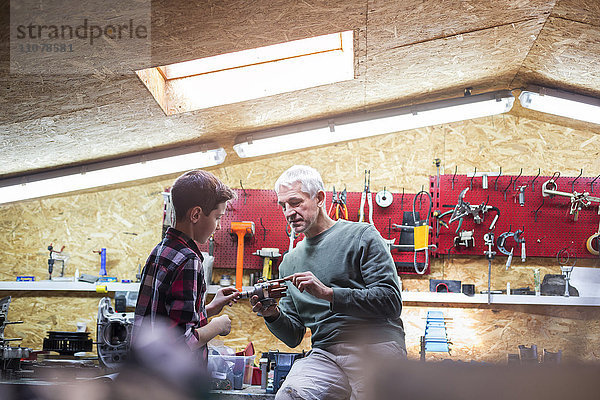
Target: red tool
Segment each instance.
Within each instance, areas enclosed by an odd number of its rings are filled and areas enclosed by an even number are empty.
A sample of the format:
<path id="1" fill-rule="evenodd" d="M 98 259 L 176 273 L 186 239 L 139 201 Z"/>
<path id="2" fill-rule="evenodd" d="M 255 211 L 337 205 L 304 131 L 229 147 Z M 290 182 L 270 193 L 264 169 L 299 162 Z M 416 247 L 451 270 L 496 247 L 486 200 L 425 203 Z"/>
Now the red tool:
<path id="1" fill-rule="evenodd" d="M 334 185 L 332 195 L 332 202 L 328 213 L 330 218 L 336 220 L 340 219 L 344 219 L 348 220 L 348 211 L 347 207 L 346 202 L 347 193 L 345 189 L 338 194 L 335 190 L 335 186 Z"/>

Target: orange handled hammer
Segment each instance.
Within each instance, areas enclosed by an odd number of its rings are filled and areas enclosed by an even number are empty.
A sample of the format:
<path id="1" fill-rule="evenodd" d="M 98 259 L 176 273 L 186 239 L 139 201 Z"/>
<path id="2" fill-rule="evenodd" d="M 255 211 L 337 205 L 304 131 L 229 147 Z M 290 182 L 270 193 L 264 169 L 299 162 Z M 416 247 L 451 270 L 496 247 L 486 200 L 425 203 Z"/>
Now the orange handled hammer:
<path id="1" fill-rule="evenodd" d="M 251 238 L 255 232 L 255 226 L 254 222 L 248 221 L 243 221 L 241 222 L 231 222 L 231 232 L 237 235 L 238 241 L 237 251 L 236 274 L 236 289 L 241 292 L 242 290 L 243 262 L 244 248 L 244 238 L 247 234 Z"/>

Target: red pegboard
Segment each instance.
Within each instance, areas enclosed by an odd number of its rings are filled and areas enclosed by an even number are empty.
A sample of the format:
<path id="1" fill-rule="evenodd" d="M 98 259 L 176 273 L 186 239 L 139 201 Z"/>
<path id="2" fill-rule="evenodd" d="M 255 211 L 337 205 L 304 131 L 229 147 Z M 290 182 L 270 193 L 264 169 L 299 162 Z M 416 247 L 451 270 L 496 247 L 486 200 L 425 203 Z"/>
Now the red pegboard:
<path id="1" fill-rule="evenodd" d="M 277 203 L 277 197 L 272 190 L 235 189 L 239 197 L 229 205 L 228 210 L 222 220 L 222 229 L 216 232 L 214 237 L 215 241 L 214 253 L 215 259 L 214 268 L 235 268 L 237 255 L 237 237 L 230 234 L 231 221 L 252 221 L 255 225 L 255 234 L 253 238 L 246 238 L 244 246 L 244 269 L 262 269 L 263 262 L 261 257 L 251 254 L 262 247 L 278 248 L 281 254 L 289 249 L 289 237 L 287 236 L 285 219 L 281 210 Z M 396 245 L 399 240 L 400 232 L 391 229 L 391 224 L 402 224 L 403 211 L 412 211 L 412 205 L 415 194 L 393 193 L 394 201 L 388 208 L 380 208 L 375 201 L 375 193 L 373 193 L 373 216 L 374 224 L 384 238 L 396 238 Z M 347 202 L 350 220 L 354 221 L 358 220 L 358 211 L 361 196 L 361 192 L 348 192 L 347 197 Z M 395 261 L 410 263 L 410 266 L 398 267 L 398 273 L 414 273 L 412 252 L 401 253 L 395 249 L 391 252 Z M 423 197 L 423 201 L 417 201 L 417 210 L 422 219 L 427 211 L 427 203 Z M 424 252 L 419 252 L 417 262 L 424 263 Z M 327 192 L 327 211 L 331 202 L 331 192 Z M 203 251 L 208 251 L 210 245 L 206 244 L 199 248 Z M 302 235 L 295 240 L 295 244 L 302 239 Z M 428 265 L 425 273 L 430 273 Z M 365 215 L 367 209 L 365 204 Z"/>
<path id="2" fill-rule="evenodd" d="M 598 257 L 588 252 L 585 246 L 587 239 L 599 229 L 598 203 L 593 203 L 579 212 L 578 221 L 574 221 L 574 217 L 569 214 L 570 198 L 556 196 L 552 198 L 542 196 L 542 184 L 552 178 L 548 176 L 488 176 L 488 189 L 482 189 L 482 177 L 471 178 L 465 175 L 441 175 L 440 181 L 438 209 L 442 212 L 453 209 L 462 190 L 469 187 L 464 200 L 473 205 L 485 203 L 500 208 L 501 214 L 494 229 L 496 240 L 502 232 L 524 229 L 527 257 L 555 257 L 558 251 L 567 248 L 579 258 L 591 258 Z M 452 223 L 448 229 L 441 226 L 439 237 L 435 239 L 438 245 L 437 254 L 483 255 L 484 250 L 483 235 L 487 232 L 495 214 L 491 211 L 480 225 L 475 224 L 472 217 L 466 217 L 460 229 L 474 230 L 475 246 L 471 248 L 453 247 L 458 221 Z M 591 196 L 600 197 L 600 181 L 593 182 L 595 178 L 585 177 L 561 177 L 555 179 L 558 186 L 556 190 L 564 192 L 589 192 Z M 513 265 L 520 257 L 521 247 L 508 237 L 505 247 L 509 250 L 514 246 L 514 256 Z M 518 205 L 518 187 L 526 185 L 524 206 Z M 436 178 L 431 177 L 431 181 L 436 193 L 435 183 Z M 449 217 L 443 219 L 448 222 Z"/>

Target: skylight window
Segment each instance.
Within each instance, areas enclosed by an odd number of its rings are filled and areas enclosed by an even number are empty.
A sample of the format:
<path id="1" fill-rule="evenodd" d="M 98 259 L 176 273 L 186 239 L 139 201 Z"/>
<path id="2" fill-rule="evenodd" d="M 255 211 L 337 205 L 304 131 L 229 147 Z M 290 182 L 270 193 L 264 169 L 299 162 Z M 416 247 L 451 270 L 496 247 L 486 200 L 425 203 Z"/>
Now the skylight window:
<path id="1" fill-rule="evenodd" d="M 337 33 L 220 55 L 174 64 L 135 71 L 167 115 L 249 100 L 302 89 L 354 79 L 354 64 L 353 31 Z"/>

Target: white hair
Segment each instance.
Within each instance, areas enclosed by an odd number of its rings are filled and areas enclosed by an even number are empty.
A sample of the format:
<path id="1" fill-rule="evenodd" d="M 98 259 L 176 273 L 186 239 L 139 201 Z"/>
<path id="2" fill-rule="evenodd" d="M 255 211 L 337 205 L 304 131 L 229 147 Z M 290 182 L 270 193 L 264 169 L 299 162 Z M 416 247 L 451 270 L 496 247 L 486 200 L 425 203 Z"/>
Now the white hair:
<path id="1" fill-rule="evenodd" d="M 317 170 L 311 167 L 304 165 L 294 165 L 285 171 L 276 181 L 274 187 L 275 192 L 278 193 L 281 186 L 290 187 L 295 183 L 300 182 L 302 191 L 310 195 L 311 198 L 314 198 L 320 190 L 324 191 L 324 185 L 321 176 Z"/>

